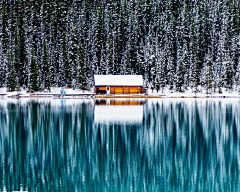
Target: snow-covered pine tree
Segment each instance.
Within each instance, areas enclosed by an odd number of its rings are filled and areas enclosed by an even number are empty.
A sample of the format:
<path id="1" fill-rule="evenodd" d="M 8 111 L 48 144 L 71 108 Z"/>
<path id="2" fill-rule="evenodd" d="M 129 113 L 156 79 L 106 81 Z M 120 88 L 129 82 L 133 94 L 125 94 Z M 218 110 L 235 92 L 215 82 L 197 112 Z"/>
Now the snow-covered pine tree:
<path id="1" fill-rule="evenodd" d="M 238 63 L 236 70 L 235 77 L 234 76 L 235 84 L 235 90 L 239 92 L 240 94 L 240 57 Z"/>
<path id="2" fill-rule="evenodd" d="M 88 84 L 90 87 L 92 86 L 94 81 L 93 78 L 94 74 L 98 74 L 98 66 L 97 49 L 98 44 L 97 41 L 97 33 L 95 33 L 97 22 L 96 14 L 93 12 L 92 11 L 91 16 L 92 20 L 91 21 L 88 32 L 88 45 L 87 45 L 89 50 L 88 57 L 89 62 L 88 63 L 88 69 L 89 73 L 88 74 Z"/>
<path id="3" fill-rule="evenodd" d="M 234 75 L 234 71 L 233 62 L 230 56 L 230 52 L 228 50 L 225 55 L 224 60 L 222 64 L 222 69 L 223 77 L 224 87 L 228 89 L 227 90 L 231 91 L 233 87 L 234 78 L 233 80 Z"/>
<path id="4" fill-rule="evenodd" d="M 27 68 L 26 48 L 25 39 L 25 17 L 24 13 L 25 7 L 25 2 L 21 0 L 18 0 L 16 3 L 16 8 L 17 29 L 18 33 L 17 31 L 16 37 L 17 55 L 14 57 L 18 57 L 17 77 L 18 75 L 19 77 L 19 84 L 20 86 L 27 85 Z"/>
<path id="5" fill-rule="evenodd" d="M 220 75 L 222 83 L 221 87 L 227 88 L 228 89 L 232 89 L 233 81 L 233 63 L 230 54 L 230 46 L 228 30 L 229 30 L 229 14 L 230 16 L 229 10 L 227 5 L 227 1 L 224 0 L 222 3 L 221 8 L 221 29 L 219 39 L 219 45 L 220 53 L 222 54 L 218 55 L 221 57 L 221 66 Z"/>
<path id="6" fill-rule="evenodd" d="M 106 40 L 105 44 L 106 51 L 105 49 L 106 54 L 105 58 L 106 68 L 106 74 L 112 74 L 113 64 L 113 52 L 112 54 L 113 48 L 113 29 L 112 31 L 113 21 L 112 17 L 113 11 L 111 9 L 111 4 L 107 4 L 105 8 L 105 22 Z"/>
<path id="7" fill-rule="evenodd" d="M 202 70 L 201 75 L 201 80 L 202 88 L 203 86 L 206 90 L 206 92 L 207 94 L 212 93 L 213 83 L 212 66 L 212 62 L 213 64 L 211 52 L 209 49 L 207 54 L 206 54 Z"/>
<path id="8" fill-rule="evenodd" d="M 187 68 L 189 64 L 188 63 L 188 55 L 187 44 L 188 43 L 184 42 L 183 46 L 179 45 L 177 51 L 177 67 L 175 81 L 176 79 L 176 90 L 180 92 L 182 92 L 187 88 L 188 74 Z"/>
<path id="9" fill-rule="evenodd" d="M 85 89 L 87 88 L 87 73 L 86 69 L 87 70 L 84 59 L 85 55 L 84 49 L 80 43 L 79 45 L 78 52 L 78 56 L 79 60 L 77 70 L 77 87 L 78 87 L 84 90 Z"/>
<path id="10" fill-rule="evenodd" d="M 124 6 L 124 11 L 125 29 L 126 29 L 125 34 L 126 37 L 124 38 L 126 39 L 125 46 L 122 59 L 122 65 L 124 70 L 121 71 L 122 74 L 132 74 L 132 64 L 131 59 L 132 61 L 132 56 L 131 51 L 134 40 L 133 35 L 133 26 L 132 22 L 133 18 L 133 12 L 131 9 L 131 2 L 129 2 L 125 1 Z"/>
<path id="11" fill-rule="evenodd" d="M 71 7 L 70 11 L 69 22 L 69 26 L 68 30 L 69 30 L 68 46 L 69 64 L 71 67 L 70 83 L 72 83 L 68 85 L 75 88 L 76 87 L 77 79 L 76 79 L 79 72 L 78 73 L 79 58 L 78 52 L 79 44 L 77 31 L 76 14 L 75 16 L 76 12 L 75 9 L 77 8 L 75 4 Z"/>
<path id="12" fill-rule="evenodd" d="M 36 1 L 14 0 L 14 1 L 0 1 L 0 43 L 1 47 L 0 72 L 0 86 L 4 86 L 7 78 L 8 53 L 12 51 L 17 67 L 15 66 L 20 85 L 24 86 L 27 82 L 27 78 L 30 74 L 29 69 L 31 58 L 31 50 L 33 46 L 38 58 L 37 64 L 43 71 L 44 49 L 44 40 L 47 44 L 51 81 L 51 86 L 59 86 L 71 83 L 72 73 L 69 45 L 74 35 L 76 46 L 75 56 L 76 63 L 74 71 L 80 79 L 79 70 L 87 68 L 85 79 L 89 86 L 93 86 L 93 74 L 144 74 L 147 69 L 144 79 L 153 85 L 159 71 L 157 65 L 156 58 L 151 61 L 145 56 L 150 47 L 153 51 L 151 55 L 156 55 L 156 39 L 160 45 L 159 49 L 163 51 L 166 59 L 165 78 L 165 84 L 171 88 L 176 87 L 174 79 L 179 61 L 179 45 L 182 49 L 186 40 L 187 60 L 188 62 L 184 79 L 184 87 L 190 86 L 194 88 L 198 86 L 200 77 L 208 50 L 212 52 L 212 73 L 215 84 L 215 88 L 219 90 L 223 87 L 230 89 L 232 85 L 231 80 L 237 70 L 239 54 L 239 2 L 224 0 L 215 1 L 211 0 L 205 1 L 172 0 L 160 1 L 154 0 L 128 1 L 124 0 L 118 1 L 93 1 L 89 0 L 77 1 L 68 1 L 52 0 Z M 41 71 L 41 80 L 44 72 Z M 76 84 L 81 83 L 77 79 Z M 232 64 L 228 66 L 229 60 Z"/>
<path id="13" fill-rule="evenodd" d="M 7 13 L 6 7 L 3 1 L 1 1 L 0 4 L 0 40 L 0 87 L 2 87 L 6 86 L 7 70 L 7 62 L 8 54 L 7 52 L 8 48 L 7 41 L 8 43 L 7 32 L 7 16 L 6 11 Z"/>
<path id="14" fill-rule="evenodd" d="M 31 60 L 29 68 L 30 73 L 29 78 L 29 85 L 28 87 L 33 91 L 38 91 L 40 88 L 40 83 L 39 72 L 39 68 L 37 60 L 36 52 L 35 51 L 33 47 L 31 50 Z"/>
<path id="15" fill-rule="evenodd" d="M 200 41 L 199 43 L 200 31 L 199 33 L 200 27 L 200 18 L 199 13 L 198 2 L 197 1 L 193 1 L 191 5 L 191 11 L 190 24 L 189 31 L 190 29 L 189 42 L 189 73 L 188 71 L 189 77 L 189 87 L 193 89 L 193 92 L 197 92 L 198 90 L 197 88 L 200 83 L 200 71 L 201 73 L 200 64 L 199 54 L 200 46 L 199 48 Z"/>
<path id="16" fill-rule="evenodd" d="M 64 31 L 63 34 L 62 49 L 63 60 L 64 70 L 64 84 L 67 85 L 71 85 L 71 68 L 69 60 L 68 56 L 69 58 L 67 46 L 66 31 Z"/>
<path id="17" fill-rule="evenodd" d="M 229 28 L 228 30 L 230 45 L 230 56 L 233 62 L 233 67 L 235 72 L 238 65 L 238 59 L 240 52 L 239 52 L 240 50 L 238 42 L 239 42 L 239 35 L 240 27 L 239 25 L 240 21 L 240 17 L 239 2 L 237 1 L 230 1 L 229 3 L 228 1 L 229 17 L 229 22 L 228 20 L 229 26 L 228 24 Z"/>
<path id="18" fill-rule="evenodd" d="M 158 46 L 156 46 L 156 47 L 155 56 L 156 54 L 155 63 L 155 69 L 156 73 L 154 77 L 155 77 L 153 81 L 154 81 L 155 87 L 154 87 L 157 91 L 161 89 L 162 89 L 162 94 L 165 86 L 166 86 L 166 58 L 167 60 L 165 49 Z"/>
<path id="19" fill-rule="evenodd" d="M 43 53 L 42 58 L 41 75 L 41 80 L 42 86 L 45 90 L 46 87 L 50 92 L 50 68 L 49 61 L 48 46 L 45 38 L 44 37 L 43 46 Z"/>
<path id="20" fill-rule="evenodd" d="M 17 76 L 16 75 L 16 71 L 14 61 L 14 56 L 11 50 L 10 52 L 9 50 L 8 55 L 8 71 L 7 75 L 6 86 L 9 90 L 10 91 L 15 91 L 17 84 L 17 79 L 16 81 Z"/>

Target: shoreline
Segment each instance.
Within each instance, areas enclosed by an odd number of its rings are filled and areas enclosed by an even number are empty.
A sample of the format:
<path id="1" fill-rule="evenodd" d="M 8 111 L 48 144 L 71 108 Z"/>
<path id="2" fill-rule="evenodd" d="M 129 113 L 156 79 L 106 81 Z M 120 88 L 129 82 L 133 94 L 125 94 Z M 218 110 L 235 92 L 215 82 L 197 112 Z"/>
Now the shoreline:
<path id="1" fill-rule="evenodd" d="M 211 93 L 203 89 L 197 92 L 192 89 L 189 89 L 183 92 L 179 92 L 167 89 L 167 88 L 163 91 L 158 91 L 154 89 L 148 89 L 146 94 L 141 94 L 137 93 L 133 94 L 95 94 L 93 89 L 89 90 L 84 90 L 68 88 L 63 88 L 65 89 L 64 94 L 61 87 L 51 87 L 51 91 L 46 90 L 37 92 L 27 92 L 27 90 L 20 89 L 20 90 L 11 92 L 7 91 L 7 88 L 0 88 L 0 99 L 6 98 L 19 99 L 25 99 L 23 98 L 32 99 L 37 99 L 41 98 L 52 99 L 82 99 L 86 98 L 99 99 L 155 99 L 173 98 L 180 99 L 184 98 L 188 99 L 193 98 L 191 99 L 202 98 L 214 98 L 218 99 L 225 98 L 231 98 L 236 99 L 240 98 L 240 90 L 238 91 L 235 89 L 230 91 L 230 90 L 223 89 L 221 93 L 212 92 Z"/>
<path id="2" fill-rule="evenodd" d="M 181 94 L 177 95 L 172 94 L 166 95 L 161 94 L 157 95 L 158 94 L 152 95 L 139 95 L 135 94 L 131 95 L 98 95 L 90 93 L 82 94 L 46 94 L 38 93 L 40 94 L 35 93 L 37 94 L 14 94 L 10 95 L 6 94 L 0 94 L 0 98 L 3 99 L 11 98 L 12 99 L 22 99 L 26 98 L 35 99 L 43 98 L 62 99 L 81 99 L 85 98 L 100 99 L 116 99 L 120 98 L 123 99 L 133 99 L 137 98 L 141 99 L 151 99 L 158 98 L 156 99 L 171 98 L 187 98 L 185 99 L 192 98 L 196 98 L 194 99 L 201 98 L 240 98 L 240 95 L 232 94 L 234 95 L 229 94 L 207 95 L 193 95 Z"/>

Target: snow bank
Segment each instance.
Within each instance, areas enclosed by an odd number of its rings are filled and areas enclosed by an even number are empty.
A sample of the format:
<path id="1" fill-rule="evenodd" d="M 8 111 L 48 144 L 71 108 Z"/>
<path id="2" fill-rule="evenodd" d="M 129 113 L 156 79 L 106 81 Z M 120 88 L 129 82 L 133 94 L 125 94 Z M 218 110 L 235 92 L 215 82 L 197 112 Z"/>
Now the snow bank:
<path id="1" fill-rule="evenodd" d="M 222 89 L 222 93 L 207 93 L 207 90 L 203 89 L 202 87 L 198 87 L 198 92 L 195 92 L 195 88 L 193 89 L 189 88 L 183 92 L 179 92 L 172 90 L 169 89 L 169 87 L 165 87 L 162 92 L 162 89 L 157 92 L 157 90 L 156 89 L 152 90 L 153 89 L 148 89 L 148 95 L 153 96 L 162 95 L 168 97 L 240 97 L 240 93 L 237 91 L 227 91 L 226 89 Z"/>
<path id="2" fill-rule="evenodd" d="M 206 90 L 200 87 L 198 87 L 198 91 L 196 94 L 195 89 L 193 89 L 189 88 L 183 92 L 177 92 L 169 89 L 169 87 L 165 87 L 162 92 L 162 89 L 157 92 L 157 90 L 148 89 L 148 95 L 151 96 L 161 96 L 173 98 L 174 97 L 221 97 L 219 98 L 226 97 L 224 98 L 231 97 L 240 97 L 240 93 L 234 89 L 236 91 L 227 91 L 226 89 L 222 89 L 222 93 L 217 93 L 207 94 Z M 49 92 L 47 90 L 40 92 L 29 93 L 25 90 L 21 89 L 20 91 L 9 92 L 8 93 L 7 88 L 0 88 L 0 97 L 9 97 L 19 95 L 24 96 L 28 96 L 40 94 L 43 95 L 60 94 L 62 89 L 64 90 L 65 94 L 92 94 L 94 89 L 93 87 L 90 91 L 83 90 L 77 89 L 67 88 L 55 87 L 51 87 Z"/>

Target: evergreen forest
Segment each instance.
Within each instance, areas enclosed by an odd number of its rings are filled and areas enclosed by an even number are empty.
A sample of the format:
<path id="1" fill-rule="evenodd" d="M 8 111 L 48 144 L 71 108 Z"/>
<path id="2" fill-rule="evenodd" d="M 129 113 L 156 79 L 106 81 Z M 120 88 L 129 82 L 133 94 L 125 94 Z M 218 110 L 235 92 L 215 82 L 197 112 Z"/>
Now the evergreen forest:
<path id="1" fill-rule="evenodd" d="M 101 74 L 142 75 L 146 86 L 160 90 L 166 87 L 174 91 L 184 92 L 188 87 L 195 91 L 199 91 L 199 87 L 206 89 L 209 93 L 214 92 L 221 93 L 223 88 L 229 91 L 239 90 L 240 74 L 240 2 L 236 0 L 1 0 L 0 5 L 0 87 L 7 87 L 12 91 L 20 87 L 35 91 L 65 86 L 78 89 L 89 89 L 94 85 L 93 78 L 94 74 Z"/>

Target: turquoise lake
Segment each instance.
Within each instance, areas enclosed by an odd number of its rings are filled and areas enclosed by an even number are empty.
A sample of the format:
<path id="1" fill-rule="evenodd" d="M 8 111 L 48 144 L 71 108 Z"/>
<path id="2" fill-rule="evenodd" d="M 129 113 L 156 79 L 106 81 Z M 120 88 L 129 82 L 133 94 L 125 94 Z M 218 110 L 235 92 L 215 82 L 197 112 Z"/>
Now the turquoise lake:
<path id="1" fill-rule="evenodd" d="M 240 99 L 169 99 L 123 100 L 67 99 L 63 100 L 57 99 L 0 99 L 0 191 L 96 191 L 239 191 L 240 187 Z"/>

